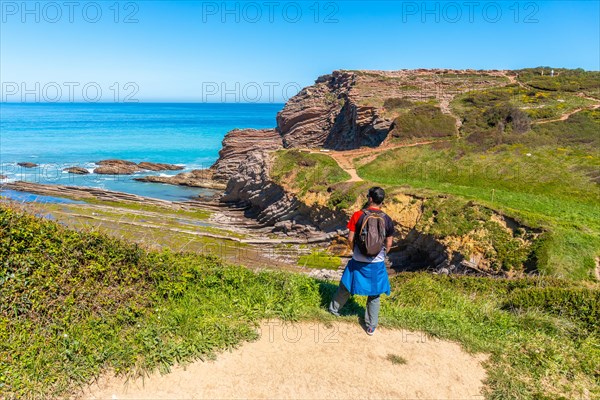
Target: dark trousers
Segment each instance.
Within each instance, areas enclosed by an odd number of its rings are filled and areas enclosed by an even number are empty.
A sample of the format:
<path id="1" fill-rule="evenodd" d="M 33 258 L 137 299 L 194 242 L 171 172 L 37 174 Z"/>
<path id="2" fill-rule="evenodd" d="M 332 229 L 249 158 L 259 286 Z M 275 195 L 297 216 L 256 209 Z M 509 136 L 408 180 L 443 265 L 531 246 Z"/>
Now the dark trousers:
<path id="1" fill-rule="evenodd" d="M 365 311 L 365 316 L 364 316 L 366 327 L 374 329 L 378 326 L 378 316 L 380 308 L 380 295 L 368 296 Z M 339 311 L 345 304 L 351 295 L 345 286 L 341 282 L 329 306 L 329 312 L 339 317 Z"/>

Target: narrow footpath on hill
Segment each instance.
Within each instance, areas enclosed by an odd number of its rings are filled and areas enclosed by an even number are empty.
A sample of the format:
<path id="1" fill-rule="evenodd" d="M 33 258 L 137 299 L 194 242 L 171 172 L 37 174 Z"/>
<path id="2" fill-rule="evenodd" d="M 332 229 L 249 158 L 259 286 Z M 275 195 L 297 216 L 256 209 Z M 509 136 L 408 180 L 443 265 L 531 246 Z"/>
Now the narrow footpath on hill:
<path id="1" fill-rule="evenodd" d="M 366 162 L 371 161 L 384 152 L 398 148 L 419 146 L 442 141 L 440 139 L 435 141 L 428 141 L 406 144 L 397 144 L 384 142 L 381 146 L 374 148 L 366 147 L 362 147 L 358 149 L 350 150 L 327 150 L 327 151 L 311 149 L 305 150 L 315 154 L 324 154 L 328 155 L 336 161 L 340 168 L 350 175 L 350 179 L 345 182 L 359 182 L 364 181 L 357 173 L 354 163 L 354 159 L 363 156 L 368 156 L 368 160 L 365 160 Z"/>
<path id="2" fill-rule="evenodd" d="M 486 374 L 482 364 L 488 358 L 483 354 L 469 355 L 458 344 L 428 337 L 422 333 L 381 328 L 370 338 L 357 323 L 334 322 L 329 325 L 313 322 L 286 324 L 280 321 L 270 321 L 262 324 L 258 330 L 260 336 L 257 341 L 243 344 L 237 349 L 217 355 L 216 360 L 195 362 L 185 366 L 176 366 L 167 374 L 153 373 L 144 379 L 131 380 L 106 374 L 75 397 L 78 400 L 117 399 L 235 399 L 243 398 L 262 399 L 313 399 L 322 398 L 345 399 L 351 398 L 372 399 L 483 399 L 482 390 Z"/>
<path id="3" fill-rule="evenodd" d="M 596 104 L 591 106 L 578 108 L 563 114 L 560 117 L 552 119 L 536 121 L 534 124 L 542 124 L 567 120 L 568 118 L 574 114 L 575 114 L 584 110 L 592 110 L 600 108 L 600 104 Z M 584 98 L 592 100 L 594 98 L 585 97 Z"/>

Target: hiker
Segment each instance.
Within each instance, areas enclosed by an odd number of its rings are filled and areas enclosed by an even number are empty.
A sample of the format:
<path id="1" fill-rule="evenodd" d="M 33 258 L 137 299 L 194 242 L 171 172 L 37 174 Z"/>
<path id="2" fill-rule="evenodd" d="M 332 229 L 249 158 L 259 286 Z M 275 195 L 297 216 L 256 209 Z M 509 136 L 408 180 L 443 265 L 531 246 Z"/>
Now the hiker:
<path id="1" fill-rule="evenodd" d="M 353 294 L 368 296 L 365 312 L 365 323 L 367 335 L 373 335 L 377 326 L 380 306 L 380 294 L 385 293 L 390 296 L 390 286 L 385 265 L 385 257 L 392 245 L 392 237 L 395 231 L 392 219 L 379 209 L 385 197 L 385 191 L 379 187 L 373 187 L 368 192 L 368 202 L 365 208 L 354 213 L 347 226 L 349 233 L 348 239 L 353 249 L 353 254 L 344 271 L 338 288 L 329 306 L 329 312 L 339 317 L 339 311 Z"/>

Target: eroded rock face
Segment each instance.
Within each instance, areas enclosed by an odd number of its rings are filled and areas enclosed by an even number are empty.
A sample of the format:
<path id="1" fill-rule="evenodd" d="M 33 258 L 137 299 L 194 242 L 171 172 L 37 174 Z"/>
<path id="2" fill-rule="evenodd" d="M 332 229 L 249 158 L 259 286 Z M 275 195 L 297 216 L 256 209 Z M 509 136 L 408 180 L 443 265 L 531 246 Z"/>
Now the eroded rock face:
<path id="1" fill-rule="evenodd" d="M 387 99 L 403 99 L 411 102 L 436 101 L 443 113 L 450 114 L 449 103 L 457 94 L 499 85 L 498 79 L 503 79 L 507 71 L 489 71 L 479 72 L 467 70 L 403 70 L 399 71 L 335 71 L 331 74 L 318 78 L 314 85 L 305 88 L 287 102 L 284 108 L 277 116 L 277 129 L 281 135 L 285 148 L 322 147 L 338 150 L 356 149 L 363 146 L 376 147 L 386 140 L 394 118 L 398 115 L 394 110 L 386 108 L 385 104 Z"/>
<path id="2" fill-rule="evenodd" d="M 303 89 L 295 96 L 288 100 L 284 108 L 277 114 L 277 129 L 283 139 L 283 145 L 287 148 L 310 147 L 322 147 L 326 141 L 340 111 L 351 84 L 352 74 L 338 74 L 333 74 L 320 77 L 314 85 Z"/>
<path id="3" fill-rule="evenodd" d="M 267 153 L 263 151 L 255 151 L 248 154 L 246 158 L 239 164 L 238 170 L 229 180 L 224 194 L 221 198 L 221 202 L 246 209 L 246 216 L 254 219 L 263 226 L 272 226 L 275 231 L 280 231 L 289 235 L 312 236 L 325 236 L 332 238 L 343 232 L 346 216 L 341 212 L 335 212 L 326 208 L 310 207 L 272 181 L 268 175 L 270 159 Z"/>
<path id="4" fill-rule="evenodd" d="M 237 172 L 241 162 L 246 159 L 249 153 L 260 150 L 263 151 L 275 150 L 283 148 L 281 136 L 275 129 L 236 129 L 227 133 L 222 143 L 222 148 L 219 153 L 219 160 L 210 168 L 213 172 L 213 179 L 225 182 Z"/>
<path id="5" fill-rule="evenodd" d="M 63 171 L 74 174 L 78 174 L 82 175 L 84 174 L 88 174 L 89 172 L 88 170 L 82 167 L 80 167 L 74 166 L 76 167 L 72 167 L 64 168 Z"/>

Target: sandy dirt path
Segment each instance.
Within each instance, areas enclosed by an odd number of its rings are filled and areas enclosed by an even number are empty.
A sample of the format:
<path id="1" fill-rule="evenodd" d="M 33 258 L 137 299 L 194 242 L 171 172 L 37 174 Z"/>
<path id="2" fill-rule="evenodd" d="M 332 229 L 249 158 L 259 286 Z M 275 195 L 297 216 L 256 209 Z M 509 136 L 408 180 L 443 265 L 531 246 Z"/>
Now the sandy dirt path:
<path id="1" fill-rule="evenodd" d="M 552 119 L 537 121 L 533 123 L 535 124 L 542 124 L 567 120 L 569 117 L 576 113 L 580 112 L 584 110 L 594 110 L 600 108 L 600 104 L 597 104 L 586 107 L 578 108 L 574 110 L 565 113 L 561 115 L 561 117 L 556 118 Z M 585 98 L 588 99 L 592 99 L 590 98 Z"/>
<path id="2" fill-rule="evenodd" d="M 322 323 L 303 322 L 291 325 L 276 320 L 261 324 L 259 340 L 244 344 L 237 349 L 220 354 L 214 361 L 199 361 L 184 367 L 176 367 L 167 375 L 153 374 L 145 379 L 126 383 L 124 379 L 106 375 L 87 388 L 77 399 L 234 399 L 247 398 L 310 399 L 325 398 L 346 399 L 350 398 L 439 399 L 483 399 L 481 392 L 486 374 L 481 364 L 485 359 L 485 355 L 469 355 L 457 344 L 430 338 L 421 333 L 381 328 L 370 338 L 357 323 L 335 322 L 328 326 Z M 393 354 L 406 362 L 394 363 L 388 358 Z"/>
<path id="3" fill-rule="evenodd" d="M 363 180 L 357 173 L 354 163 L 354 159 L 358 157 L 368 155 L 371 160 L 376 158 L 381 153 L 398 148 L 420 146 L 430 144 L 441 141 L 442 140 L 436 141 L 428 141 L 404 144 L 384 143 L 380 146 L 375 148 L 368 148 L 364 147 L 352 150 L 343 150 L 337 151 L 333 150 L 325 152 L 321 150 L 307 149 L 302 150 L 315 154 L 324 154 L 329 156 L 335 160 L 342 169 L 350 175 L 350 179 L 345 182 L 359 182 Z"/>

